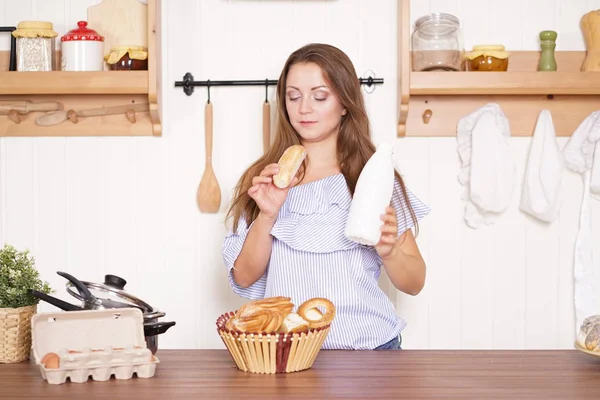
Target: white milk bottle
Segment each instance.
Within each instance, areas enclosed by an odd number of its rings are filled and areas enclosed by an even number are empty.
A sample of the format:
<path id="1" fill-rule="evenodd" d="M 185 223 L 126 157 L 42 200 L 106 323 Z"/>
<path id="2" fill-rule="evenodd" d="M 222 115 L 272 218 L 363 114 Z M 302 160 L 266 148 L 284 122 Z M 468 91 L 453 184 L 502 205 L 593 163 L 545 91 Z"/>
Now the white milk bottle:
<path id="1" fill-rule="evenodd" d="M 380 216 L 385 213 L 386 207 L 390 205 L 394 184 L 394 173 L 393 148 L 391 144 L 384 142 L 377 146 L 376 152 L 369 159 L 362 170 L 356 185 L 355 191 L 346 223 L 345 234 L 348 239 L 364 245 L 375 245 L 380 242 L 382 221 Z"/>

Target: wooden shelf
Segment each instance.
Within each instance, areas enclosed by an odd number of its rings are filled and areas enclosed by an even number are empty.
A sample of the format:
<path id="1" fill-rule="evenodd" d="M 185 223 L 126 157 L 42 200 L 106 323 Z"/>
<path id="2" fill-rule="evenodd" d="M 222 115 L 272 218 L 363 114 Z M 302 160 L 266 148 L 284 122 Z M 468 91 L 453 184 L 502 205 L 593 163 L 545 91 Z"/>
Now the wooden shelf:
<path id="1" fill-rule="evenodd" d="M 0 101 L 5 102 L 20 101 L 27 101 L 32 103 L 45 102 L 57 102 L 60 106 L 60 110 L 69 110 L 80 111 L 133 104 L 148 104 L 148 111 L 138 112 L 128 118 L 126 114 L 82 117 L 75 123 L 69 120 L 50 126 L 43 126 L 36 124 L 35 119 L 44 113 L 43 111 L 32 111 L 26 114 L 14 115 L 0 115 L 0 136 L 162 136 L 161 111 L 159 106 L 160 92 L 161 48 L 160 43 L 161 15 L 160 17 L 161 0 L 147 0 L 147 35 L 148 71 L 123 71 L 69 72 L 57 70 L 46 72 L 34 72 L 8 71 L 9 51 L 0 52 Z M 61 58 L 57 51 L 57 65 Z"/>
<path id="2" fill-rule="evenodd" d="M 90 72 L 67 72 L 63 71 L 41 72 L 23 72 L 5 71 L 0 73 L 0 95 L 20 95 L 65 94 L 149 94 L 149 71 L 112 71 Z"/>
<path id="3" fill-rule="evenodd" d="M 507 72 L 412 72 L 410 39 L 411 35 L 410 12 L 410 0 L 398 0 L 398 104 L 398 136 L 455 136 L 459 120 L 490 102 L 499 104 L 509 121 L 512 136 L 529 136 L 533 134 L 538 115 L 544 108 L 551 111 L 557 136 L 570 136 L 587 116 L 598 109 L 600 102 L 600 72 L 581 72 L 581 67 L 586 55 L 585 51 L 555 51 L 557 71 L 536 71 L 541 51 L 509 51 L 509 64 Z"/>
<path id="4" fill-rule="evenodd" d="M 600 95 L 600 72 L 566 72 L 556 71 L 536 72 L 508 71 L 506 72 L 410 72 L 410 95 L 417 95 Z"/>

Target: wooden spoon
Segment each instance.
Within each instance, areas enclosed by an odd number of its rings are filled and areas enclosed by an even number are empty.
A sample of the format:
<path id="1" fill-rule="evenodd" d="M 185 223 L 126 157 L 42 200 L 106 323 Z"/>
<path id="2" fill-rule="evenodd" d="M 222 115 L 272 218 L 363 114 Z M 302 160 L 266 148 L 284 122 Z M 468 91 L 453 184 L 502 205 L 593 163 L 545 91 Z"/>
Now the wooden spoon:
<path id="1" fill-rule="evenodd" d="M 263 150 L 265 154 L 270 146 L 271 135 L 270 130 L 270 105 L 268 99 L 265 99 L 265 102 L 263 104 Z"/>
<path id="2" fill-rule="evenodd" d="M 205 168 L 197 193 L 197 200 L 200 211 L 204 213 L 218 213 L 221 200 L 221 192 L 212 165 L 212 150 L 213 128 L 213 113 L 212 104 L 209 99 L 206 104 L 205 109 Z"/>

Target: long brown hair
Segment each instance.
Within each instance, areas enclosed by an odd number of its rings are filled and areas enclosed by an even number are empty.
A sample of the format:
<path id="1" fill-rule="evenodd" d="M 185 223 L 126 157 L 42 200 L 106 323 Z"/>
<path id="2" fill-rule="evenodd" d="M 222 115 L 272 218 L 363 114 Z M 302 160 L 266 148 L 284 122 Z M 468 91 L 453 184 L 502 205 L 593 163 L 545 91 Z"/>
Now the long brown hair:
<path id="1" fill-rule="evenodd" d="M 289 146 L 300 143 L 300 138 L 292 126 L 286 108 L 286 84 L 288 72 L 293 65 L 299 63 L 314 63 L 320 67 L 324 78 L 330 87 L 333 93 L 347 112 L 342 118 L 337 143 L 337 158 L 351 194 L 353 195 L 358 178 L 364 166 L 376 149 L 372 142 L 368 117 L 365 107 L 359 81 L 352 62 L 346 54 L 334 46 L 319 43 L 305 45 L 291 54 L 285 64 L 279 78 L 277 88 L 277 113 L 274 142 L 268 151 L 251 165 L 240 178 L 236 186 L 231 206 L 227 213 L 226 219 L 233 217 L 233 231 L 236 232 L 240 218 L 245 218 L 248 225 L 256 218 L 260 210 L 253 199 L 246 193 L 252 185 L 252 178 L 259 175 L 266 165 L 277 162 L 283 153 Z M 403 180 L 399 174 L 395 172 L 396 178 L 402 190 L 405 204 L 418 232 L 417 221 L 409 200 Z M 299 171 L 300 182 L 306 170 L 306 159 Z"/>

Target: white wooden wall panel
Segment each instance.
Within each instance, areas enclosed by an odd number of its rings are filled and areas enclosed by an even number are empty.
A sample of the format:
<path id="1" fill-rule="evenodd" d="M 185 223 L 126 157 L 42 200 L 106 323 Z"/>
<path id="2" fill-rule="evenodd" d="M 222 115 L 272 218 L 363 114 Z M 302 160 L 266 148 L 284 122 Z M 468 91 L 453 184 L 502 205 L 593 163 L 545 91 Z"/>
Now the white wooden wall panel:
<path id="1" fill-rule="evenodd" d="M 385 275 L 381 283 L 409 324 L 404 334 L 404 348 L 458 349 L 463 348 L 571 348 L 574 337 L 572 258 L 582 192 L 582 177 L 565 170 L 563 180 L 564 201 L 559 219 L 550 225 L 538 222 L 518 211 L 523 173 L 531 138 L 510 139 L 519 175 L 511 207 L 495 225 L 474 231 L 464 224 L 464 205 L 457 177 L 459 164 L 455 138 L 396 138 L 396 1 L 270 1 L 266 2 L 163 0 L 162 43 L 162 88 L 164 135 L 160 138 L 0 138 L 0 242 L 31 249 L 42 274 L 57 290 L 56 296 L 73 301 L 64 289 L 64 280 L 54 272 L 65 270 L 83 279 L 101 281 L 106 273 L 120 274 L 129 281 L 127 288 L 167 312 L 167 317 L 178 324 L 159 339 L 161 348 L 222 348 L 213 323 L 220 313 L 234 309 L 244 301 L 230 291 L 220 252 L 224 230 L 223 215 L 201 215 L 194 200 L 204 167 L 204 109 L 207 89 L 199 87 L 191 98 L 172 85 L 190 71 L 196 79 L 276 79 L 289 52 L 308 42 L 317 41 L 338 45 L 352 58 L 360 77 L 371 70 L 386 83 L 365 96 L 375 141 L 395 140 L 398 166 L 410 188 L 433 208 L 431 214 L 421 222 L 418 240 L 428 266 L 426 287 L 416 298 L 395 292 Z M 578 19 L 587 11 L 600 7 L 600 0 L 565 2 L 554 0 L 509 0 L 502 2 L 467 0 L 412 1 L 411 21 L 430 11 L 450 12 L 462 19 L 465 47 L 480 43 L 504 43 L 509 50 L 538 50 L 538 32 L 545 29 L 558 30 L 557 50 L 585 50 Z M 214 109 L 214 167 L 221 186 L 224 211 L 240 173 L 261 153 L 261 110 L 265 89 L 220 87 L 210 90 Z M 61 35 L 86 16 L 86 9 L 98 0 L 0 0 L 0 25 L 15 25 L 22 19 L 50 20 Z M 600 203 L 592 201 L 594 237 L 600 231 Z M 0 36 L 0 50 L 9 50 L 9 35 Z M 274 88 L 269 88 L 269 97 L 275 118 Z M 600 242 L 596 240 L 595 252 L 600 258 Z M 41 303 L 40 311 L 56 310 Z"/>

